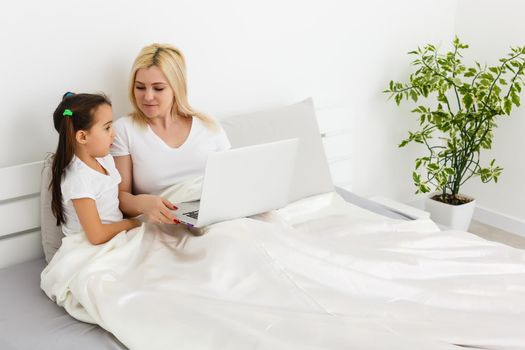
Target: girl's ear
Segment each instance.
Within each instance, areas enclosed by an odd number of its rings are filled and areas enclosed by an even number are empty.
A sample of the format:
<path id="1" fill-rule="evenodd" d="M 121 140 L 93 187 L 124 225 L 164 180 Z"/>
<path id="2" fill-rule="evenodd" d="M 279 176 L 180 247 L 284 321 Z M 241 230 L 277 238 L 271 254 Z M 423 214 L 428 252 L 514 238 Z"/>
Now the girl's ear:
<path id="1" fill-rule="evenodd" d="M 75 138 L 77 142 L 81 144 L 85 144 L 87 141 L 87 132 L 84 130 L 78 130 L 75 134 Z"/>

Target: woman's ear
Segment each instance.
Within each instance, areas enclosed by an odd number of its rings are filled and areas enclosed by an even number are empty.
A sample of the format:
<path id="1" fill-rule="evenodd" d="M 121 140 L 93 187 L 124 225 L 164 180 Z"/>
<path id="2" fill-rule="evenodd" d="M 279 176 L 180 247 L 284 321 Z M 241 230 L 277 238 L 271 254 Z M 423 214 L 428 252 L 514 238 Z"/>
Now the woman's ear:
<path id="1" fill-rule="evenodd" d="M 78 130 L 75 134 L 75 138 L 77 142 L 81 144 L 85 144 L 87 141 L 87 132 L 84 130 Z"/>

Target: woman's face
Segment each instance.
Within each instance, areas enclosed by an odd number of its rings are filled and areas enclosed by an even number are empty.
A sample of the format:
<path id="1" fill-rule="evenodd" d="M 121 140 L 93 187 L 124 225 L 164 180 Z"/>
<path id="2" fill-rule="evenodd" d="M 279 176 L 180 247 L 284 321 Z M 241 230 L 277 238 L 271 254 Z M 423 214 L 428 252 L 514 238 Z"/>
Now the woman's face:
<path id="1" fill-rule="evenodd" d="M 174 93 L 162 71 L 157 66 L 150 66 L 152 67 L 139 69 L 136 74 L 134 88 L 134 96 L 137 104 L 142 113 L 149 118 L 164 117 L 170 116 L 174 98 Z"/>

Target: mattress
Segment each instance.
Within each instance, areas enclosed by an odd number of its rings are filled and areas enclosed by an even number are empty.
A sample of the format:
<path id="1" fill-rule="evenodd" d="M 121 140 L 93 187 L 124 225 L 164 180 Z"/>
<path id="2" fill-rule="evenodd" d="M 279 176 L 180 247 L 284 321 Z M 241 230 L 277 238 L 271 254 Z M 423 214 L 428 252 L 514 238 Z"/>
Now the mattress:
<path id="1" fill-rule="evenodd" d="M 15 265 L 4 269 L 0 269 L 0 349 L 5 350 L 48 349 L 56 350 L 69 349 L 87 350 L 95 349 L 99 350 L 110 349 L 127 349 L 117 339 L 108 332 L 96 325 L 81 322 L 73 318 L 49 299 L 40 288 L 40 274 L 45 266 L 45 262 L 43 258 Z M 347 201 L 374 212 L 392 218 L 409 220 L 407 218 L 376 203 L 341 189 L 337 189 L 338 193 Z"/>
<path id="2" fill-rule="evenodd" d="M 105 349 L 127 349 L 121 343 L 108 332 L 96 325 L 80 322 L 68 315 L 65 310 L 59 307 L 48 298 L 40 288 L 40 274 L 46 264 L 43 258 L 19 264 L 0 270 L 0 311 L 0 350 L 22 350 L 32 349 L 67 350 L 76 349 L 80 350 Z"/>

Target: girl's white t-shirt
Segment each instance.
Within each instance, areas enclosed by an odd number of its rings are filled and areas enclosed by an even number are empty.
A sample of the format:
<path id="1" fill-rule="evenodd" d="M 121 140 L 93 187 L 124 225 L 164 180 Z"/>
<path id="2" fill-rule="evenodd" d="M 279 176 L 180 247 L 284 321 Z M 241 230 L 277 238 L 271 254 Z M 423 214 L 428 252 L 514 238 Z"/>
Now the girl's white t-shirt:
<path id="1" fill-rule="evenodd" d="M 217 122 L 215 130 L 207 126 L 198 117 L 193 117 L 192 124 L 188 137 L 181 146 L 174 148 L 166 144 L 148 125 L 144 126 L 138 124 L 129 116 L 119 118 L 113 125 L 116 135 L 110 152 L 114 157 L 130 155 L 132 160 L 133 186 L 133 194 L 159 194 L 168 187 L 172 185 L 199 175 L 203 175 L 207 158 L 210 153 L 229 149 L 231 145 L 222 127 Z"/>
<path id="2" fill-rule="evenodd" d="M 65 235 L 75 234 L 83 231 L 71 199 L 90 198 L 94 200 L 102 223 L 104 224 L 116 222 L 123 219 L 123 215 L 119 208 L 118 191 L 118 186 L 121 181 L 121 177 L 115 166 L 114 161 L 111 155 L 95 159 L 106 169 L 108 175 L 98 172 L 88 166 L 75 155 L 72 160 L 65 170 L 65 174 L 61 183 L 63 209 L 65 215 L 66 223 L 62 225 L 62 230 Z"/>

